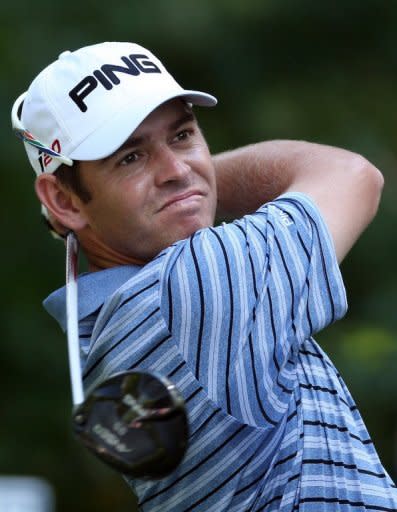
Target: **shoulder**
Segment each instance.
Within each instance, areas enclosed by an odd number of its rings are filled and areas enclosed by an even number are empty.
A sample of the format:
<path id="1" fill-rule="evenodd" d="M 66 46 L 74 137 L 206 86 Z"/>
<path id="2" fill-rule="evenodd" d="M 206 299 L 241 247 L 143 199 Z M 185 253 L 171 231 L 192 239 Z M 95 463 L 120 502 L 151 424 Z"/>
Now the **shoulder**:
<path id="1" fill-rule="evenodd" d="M 264 253 L 264 248 L 277 236 L 281 239 L 288 238 L 292 240 L 298 236 L 301 240 L 312 237 L 314 233 L 322 233 L 323 238 L 329 241 L 329 234 L 319 210 L 313 201 L 303 193 L 286 193 L 271 202 L 265 204 L 253 213 L 231 222 L 222 222 L 215 226 L 199 230 L 190 237 L 180 241 L 163 251 L 160 255 L 163 259 L 163 265 L 161 271 L 163 277 L 178 265 L 183 265 L 187 268 L 194 268 L 206 261 L 208 266 L 213 262 L 243 257 L 244 253 L 254 250 Z"/>

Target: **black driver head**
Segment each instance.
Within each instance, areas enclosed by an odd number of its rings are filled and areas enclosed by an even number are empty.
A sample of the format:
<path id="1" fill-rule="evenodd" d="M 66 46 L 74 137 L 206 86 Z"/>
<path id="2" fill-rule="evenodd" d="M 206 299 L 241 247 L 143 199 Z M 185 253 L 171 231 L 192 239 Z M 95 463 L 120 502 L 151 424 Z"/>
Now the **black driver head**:
<path id="1" fill-rule="evenodd" d="M 132 371 L 116 374 L 96 387 L 83 403 L 77 406 L 73 412 L 73 425 L 75 434 L 95 455 L 118 471 L 137 478 L 157 479 L 166 476 L 174 470 L 181 461 L 186 450 L 188 435 L 188 424 L 183 399 L 173 384 L 163 377 L 145 372 Z"/>

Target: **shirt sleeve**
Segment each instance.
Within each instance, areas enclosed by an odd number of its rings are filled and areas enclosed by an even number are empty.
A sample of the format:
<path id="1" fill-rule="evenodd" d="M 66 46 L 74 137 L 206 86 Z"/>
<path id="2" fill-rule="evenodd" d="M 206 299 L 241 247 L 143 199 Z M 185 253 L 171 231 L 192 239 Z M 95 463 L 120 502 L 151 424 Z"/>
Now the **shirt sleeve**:
<path id="1" fill-rule="evenodd" d="M 343 316 L 347 308 L 345 291 L 330 234 L 316 206 L 306 195 L 290 192 L 261 207 L 258 211 L 235 222 L 199 231 L 179 246 L 178 255 L 168 268 L 167 285 L 163 294 L 162 311 L 182 354 L 197 378 L 203 383 L 211 398 L 233 413 L 234 396 L 249 392 L 256 384 L 245 386 L 244 381 L 256 381 L 259 375 L 279 384 L 280 389 L 290 390 L 293 384 L 289 376 L 293 374 L 293 365 L 302 343 L 312 335 Z M 273 408 L 277 409 L 279 397 L 275 396 Z"/>

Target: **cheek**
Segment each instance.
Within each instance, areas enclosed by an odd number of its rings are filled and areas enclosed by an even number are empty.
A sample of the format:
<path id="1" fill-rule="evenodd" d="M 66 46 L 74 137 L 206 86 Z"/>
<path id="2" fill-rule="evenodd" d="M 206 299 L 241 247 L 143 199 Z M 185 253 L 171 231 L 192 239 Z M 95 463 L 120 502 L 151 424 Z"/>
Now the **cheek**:
<path id="1" fill-rule="evenodd" d="M 92 228 L 95 231 L 106 237 L 112 234 L 120 233 L 126 225 L 130 223 L 135 217 L 134 207 L 132 206 L 137 203 L 132 199 L 131 200 L 125 190 L 114 193 L 110 187 L 107 194 L 101 194 L 93 197 L 91 202 L 88 206 L 87 211 L 89 222 Z"/>
<path id="2" fill-rule="evenodd" d="M 115 184 L 107 188 L 102 198 L 103 202 L 106 202 L 108 211 L 116 214 L 134 216 L 145 210 L 145 206 L 148 201 L 148 185 L 145 180 L 140 180 L 124 179 Z"/>
<path id="3" fill-rule="evenodd" d="M 215 182 L 215 170 L 212 159 L 208 147 L 203 143 L 195 146 L 189 156 L 190 158 L 190 164 L 195 171 L 203 178 L 210 183 Z"/>
<path id="4" fill-rule="evenodd" d="M 212 194 L 216 197 L 217 190 L 216 187 L 216 178 L 215 169 L 212 160 L 211 155 L 210 157 L 209 153 L 207 158 L 203 159 L 200 168 L 201 169 L 200 173 L 202 177 L 208 184 Z"/>

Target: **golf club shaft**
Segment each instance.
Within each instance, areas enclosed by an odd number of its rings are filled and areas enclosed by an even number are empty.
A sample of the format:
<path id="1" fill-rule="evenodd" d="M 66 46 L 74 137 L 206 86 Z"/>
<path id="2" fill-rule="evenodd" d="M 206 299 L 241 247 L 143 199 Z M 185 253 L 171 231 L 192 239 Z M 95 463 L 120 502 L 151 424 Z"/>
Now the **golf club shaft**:
<path id="1" fill-rule="evenodd" d="M 73 406 L 78 405 L 84 401 L 84 397 L 82 380 L 79 345 L 78 322 L 78 295 L 77 282 L 78 242 L 73 232 L 69 232 L 67 236 L 66 249 L 66 305 L 67 327 L 68 352 Z"/>

